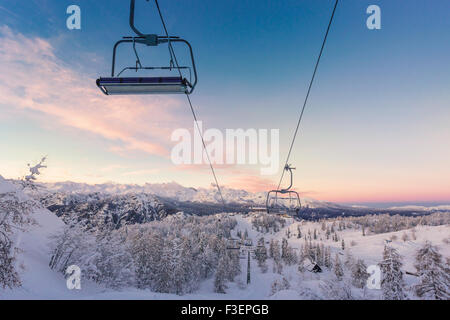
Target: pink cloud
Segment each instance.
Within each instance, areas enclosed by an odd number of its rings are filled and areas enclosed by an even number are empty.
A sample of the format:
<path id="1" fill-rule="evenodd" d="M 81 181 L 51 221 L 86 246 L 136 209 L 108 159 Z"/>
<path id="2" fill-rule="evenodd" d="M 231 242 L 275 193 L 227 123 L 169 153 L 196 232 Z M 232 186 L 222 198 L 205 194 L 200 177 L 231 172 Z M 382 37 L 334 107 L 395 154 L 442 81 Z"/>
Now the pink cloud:
<path id="1" fill-rule="evenodd" d="M 3 25 L 0 29 L 0 93 L 2 105 L 18 109 L 33 114 L 28 111 L 39 112 L 45 121 L 92 133 L 107 139 L 114 143 L 108 150 L 133 151 L 139 151 L 154 155 L 168 157 L 171 144 L 170 137 L 172 130 L 185 124 L 187 120 L 178 115 L 184 106 L 183 101 L 177 98 L 156 96 L 146 97 L 111 97 L 103 95 L 95 85 L 95 80 L 72 70 L 70 66 L 57 57 L 50 42 L 41 38 L 28 38 L 21 34 L 15 33 Z"/>
<path id="2" fill-rule="evenodd" d="M 152 168 L 154 169 L 148 169 L 132 171 L 123 173 L 122 176 L 141 176 L 154 175 L 160 172 L 160 170 L 156 168 Z"/>
<path id="3" fill-rule="evenodd" d="M 255 175 L 246 175 L 244 176 L 237 176 L 233 178 L 228 182 L 226 186 L 230 188 L 239 189 L 243 189 L 252 192 L 262 192 L 277 188 L 275 182 L 271 179 Z"/>

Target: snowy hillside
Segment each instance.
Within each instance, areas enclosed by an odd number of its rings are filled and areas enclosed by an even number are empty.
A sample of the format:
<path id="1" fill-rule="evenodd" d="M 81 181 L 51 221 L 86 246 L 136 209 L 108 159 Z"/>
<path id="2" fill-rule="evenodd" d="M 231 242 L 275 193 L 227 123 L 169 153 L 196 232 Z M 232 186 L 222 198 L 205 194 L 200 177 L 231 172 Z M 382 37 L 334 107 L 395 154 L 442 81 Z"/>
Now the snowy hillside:
<path id="1" fill-rule="evenodd" d="M 117 195 L 98 193 L 63 193 L 59 192 L 46 194 L 39 199 L 42 204 L 52 212 L 63 219 L 66 223 L 71 220 L 74 219 L 90 228 L 95 227 L 107 227 L 111 229 L 116 229 L 129 224 L 140 224 L 163 219 L 168 213 L 176 213 L 165 207 L 158 199 L 151 195 L 141 193 L 137 194 L 133 193 L 121 194 Z"/>
<path id="2" fill-rule="evenodd" d="M 427 240 L 438 246 L 445 260 L 450 257 L 450 228 L 448 223 L 441 225 L 431 225 L 444 222 L 441 216 L 431 217 L 426 221 L 421 220 L 422 225 L 409 228 L 406 225 L 417 220 L 404 220 L 408 224 L 402 225 L 399 217 L 390 221 L 398 225 L 399 231 L 383 233 L 380 227 L 381 220 L 375 217 L 351 218 L 316 221 L 298 221 L 291 218 L 274 217 L 269 219 L 271 227 L 267 229 L 257 222 L 261 215 L 257 213 L 248 215 L 236 214 L 222 214 L 208 217 L 188 218 L 182 215 L 170 216 L 160 222 L 156 221 L 145 224 L 153 232 L 148 232 L 138 226 L 127 228 L 127 234 L 133 238 L 134 233 L 142 229 L 144 233 L 136 239 L 138 245 L 143 244 L 161 227 L 167 235 L 169 241 L 179 241 L 171 235 L 184 228 L 191 228 L 192 222 L 195 229 L 188 229 L 194 237 L 198 233 L 195 224 L 206 222 L 197 226 L 208 235 L 209 229 L 214 233 L 222 234 L 227 232 L 226 226 L 231 222 L 232 229 L 229 235 L 221 238 L 244 238 L 251 246 L 241 246 L 239 264 L 240 272 L 234 276 L 233 281 L 224 280 L 224 293 L 216 293 L 219 269 L 195 285 L 193 291 L 180 294 L 163 293 L 148 289 L 139 289 L 129 285 L 117 289 L 83 278 L 81 290 L 68 290 L 63 274 L 54 269 L 49 269 L 50 253 L 48 237 L 62 231 L 63 225 L 61 220 L 45 209 L 37 209 L 32 213 L 39 225 L 33 226 L 27 231 L 18 233 L 16 244 L 23 250 L 18 259 L 25 269 L 20 272 L 23 287 L 11 290 L 7 289 L 0 291 L 0 299 L 26 298 L 30 299 L 199 299 L 382 299 L 382 290 L 359 289 L 352 285 L 352 267 L 346 264 L 355 263 L 359 258 L 365 265 L 378 264 L 382 259 L 384 246 L 388 241 L 393 248 L 397 249 L 402 258 L 406 294 L 408 298 L 417 299 L 412 289 L 418 282 L 418 277 L 406 273 L 416 274 L 415 257 L 417 251 Z M 315 243 L 320 244 L 326 259 L 326 251 L 333 261 L 338 256 L 342 267 L 342 280 L 336 281 L 335 266 L 327 267 L 325 262 L 321 262 L 322 273 L 311 273 L 312 266 L 310 259 L 300 263 L 299 259 L 306 247 L 313 248 Z M 280 260 L 270 257 L 273 243 L 284 244 L 294 259 L 290 261 L 286 256 Z M 30 199 L 15 187 L 2 179 L 0 185 L 0 193 L 13 192 L 24 200 Z M 263 236 L 268 260 L 260 265 L 259 256 L 255 254 L 256 245 Z M 169 242 L 167 246 L 162 247 L 160 257 L 167 256 L 171 259 L 179 259 L 171 254 Z M 112 238 L 105 245 L 110 243 L 116 256 L 121 245 Z M 251 282 L 247 284 L 248 251 L 250 250 L 250 270 Z M 361 229 L 360 221 L 365 221 L 369 224 L 365 232 Z M 81 239 L 86 236 L 75 230 L 73 234 Z M 190 258 L 187 254 L 180 261 L 188 262 Z M 131 259 L 126 252 L 120 254 L 127 259 Z M 223 229 L 216 229 L 220 222 Z M 159 262 L 152 267 L 158 268 Z M 170 270 L 177 269 L 176 264 Z M 191 270 L 194 275 L 198 270 Z M 216 248 L 211 254 L 217 253 Z"/>
<path id="3" fill-rule="evenodd" d="M 298 253 L 305 244 L 305 236 L 308 231 L 318 230 L 317 240 L 312 239 L 312 242 L 322 243 L 331 248 L 331 255 L 333 259 L 337 253 L 343 264 L 349 254 L 353 260 L 362 259 L 366 265 L 377 265 L 382 259 L 383 250 L 387 240 L 393 239 L 390 245 L 396 249 L 402 257 L 404 262 L 403 271 L 415 273 L 414 260 L 416 252 L 426 241 L 430 241 L 434 244 L 439 246 L 444 257 L 450 258 L 450 225 L 436 226 L 422 226 L 401 231 L 362 236 L 361 230 L 352 228 L 344 230 L 338 232 L 340 240 L 336 242 L 331 239 L 327 239 L 322 229 L 322 222 L 296 221 L 292 219 L 286 219 L 287 225 L 275 233 L 263 234 L 252 229 L 251 217 L 238 216 L 238 230 L 248 230 L 249 236 L 255 244 L 257 239 L 264 236 L 266 243 L 275 240 L 281 243 L 283 238 L 287 238 L 288 229 L 290 234 L 289 243 Z M 307 271 L 300 274 L 296 265 L 284 268 L 281 274 L 271 273 L 271 267 L 267 273 L 261 273 L 258 267 L 254 266 L 254 280 L 245 294 L 244 298 L 257 299 L 267 298 L 278 299 L 329 299 L 320 287 L 323 282 L 334 278 L 333 269 L 323 268 L 323 272 L 315 274 Z M 381 290 L 363 290 L 352 288 L 353 298 L 358 299 L 381 299 Z M 280 280 L 284 277 L 290 282 L 290 289 L 282 290 L 271 296 L 271 283 L 276 279 Z M 410 287 L 417 283 L 417 277 L 410 275 L 405 275 L 406 286 Z M 238 288 L 231 293 L 236 298 L 240 298 Z M 298 227 L 302 232 L 304 237 L 297 239 Z M 341 239 L 345 240 L 347 248 L 343 251 Z M 411 238 L 405 241 L 401 238 L 406 234 Z M 350 277 L 350 270 L 343 270 Z M 414 295 L 410 294 L 409 298 L 418 299 Z M 416 239 L 412 240 L 411 233 L 415 234 Z M 305 269 L 311 269 L 313 265 L 309 265 Z M 332 224 L 328 221 L 327 225 Z"/>
<path id="4" fill-rule="evenodd" d="M 450 258 L 450 217 L 448 212 L 436 212 L 426 216 L 372 215 L 333 218 L 310 221 L 254 212 L 247 214 L 224 213 L 201 216 L 173 212 L 169 216 L 160 208 L 156 194 L 183 199 L 192 196 L 199 201 L 205 201 L 215 193 L 211 190 L 194 190 L 174 184 L 137 186 L 60 184 L 51 185 L 49 190 L 30 190 L 25 194 L 21 187 L 0 177 L 0 213 L 7 222 L 9 209 L 36 222 L 30 225 L 27 219 L 11 233 L 12 244 L 19 250 L 15 264 L 22 285 L 13 289 L 1 289 L 0 299 L 221 299 L 380 299 L 384 297 L 382 290 L 365 289 L 365 268 L 370 265 L 380 265 L 384 258 L 386 245 L 399 255 L 398 284 L 404 292 L 404 298 L 418 299 L 415 289 L 419 281 L 416 256 L 428 240 L 443 256 L 440 263 L 448 278 L 448 262 Z M 68 290 L 64 273 L 69 265 L 79 265 L 83 274 L 81 290 Z M 242 201 L 257 201 L 259 196 L 241 190 L 226 190 L 227 198 Z M 331 207 L 333 204 L 313 201 L 309 203 Z M 317 263 L 322 272 L 318 273 L 311 272 Z M 37 194 L 42 204 L 34 199 Z M 44 208 L 52 208 L 54 213 Z"/>
<path id="5" fill-rule="evenodd" d="M 13 198 L 17 198 L 22 203 L 30 202 L 35 206 L 30 215 L 35 221 L 35 225 L 29 226 L 22 230 L 16 230 L 13 235 L 13 240 L 14 246 L 20 250 L 17 258 L 16 265 L 19 266 L 19 273 L 22 286 L 17 289 L 0 291 L 0 298 L 20 298 L 24 296 L 45 297 L 48 292 L 54 292 L 53 287 L 59 285 L 64 278 L 60 275 L 55 274 L 48 266 L 50 248 L 48 237 L 58 231 L 63 225 L 62 221 L 52 213 L 33 201 L 14 185 L 6 181 L 0 175 L 0 195 L 2 201 L 6 201 L 6 197 Z M 5 212 L 0 212 L 0 214 L 5 214 Z"/>
<path id="6" fill-rule="evenodd" d="M 0 300 L 5 299 L 85 299 L 87 294 L 92 295 L 103 293 L 104 288 L 98 285 L 88 281 L 83 281 L 84 287 L 82 291 L 72 290 L 67 290 L 66 280 L 64 275 L 53 270 L 49 266 L 51 255 L 51 237 L 63 231 L 65 225 L 60 218 L 26 195 L 15 185 L 0 176 L 0 202 L 4 203 L 12 199 L 19 199 L 20 203 L 31 204 L 31 217 L 34 221 L 33 224 L 23 228 L 15 230 L 12 237 L 14 247 L 19 250 L 16 258 L 15 265 L 18 272 L 21 285 L 12 289 L 0 287 Z M 0 218 L 5 212 L 0 210 Z"/>

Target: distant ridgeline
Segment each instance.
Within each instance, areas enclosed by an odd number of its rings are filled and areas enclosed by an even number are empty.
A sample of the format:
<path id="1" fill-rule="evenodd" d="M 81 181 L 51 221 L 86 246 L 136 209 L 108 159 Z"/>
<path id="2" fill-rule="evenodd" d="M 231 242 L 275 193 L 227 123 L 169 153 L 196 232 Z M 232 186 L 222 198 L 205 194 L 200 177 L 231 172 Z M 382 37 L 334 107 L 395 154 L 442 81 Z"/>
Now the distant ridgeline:
<path id="1" fill-rule="evenodd" d="M 44 195 L 39 199 L 44 206 L 66 222 L 72 221 L 83 224 L 88 229 L 95 227 L 106 227 L 110 229 L 118 229 L 123 225 L 141 224 L 153 221 L 157 221 L 161 220 L 167 216 L 182 212 L 185 214 L 203 216 L 223 212 L 223 208 L 220 204 L 209 203 L 185 202 L 157 196 L 145 193 L 129 193 L 116 195 L 100 193 L 72 193 L 58 192 Z M 241 212 L 238 206 L 230 205 L 227 209 L 228 212 Z"/>
<path id="2" fill-rule="evenodd" d="M 86 228 L 99 227 L 111 229 L 117 229 L 125 225 L 141 224 L 161 220 L 167 216 L 182 212 L 187 215 L 204 216 L 224 212 L 232 212 L 247 213 L 252 211 L 252 206 L 247 203 L 243 204 L 236 203 L 230 204 L 224 209 L 219 203 L 186 201 L 181 201 L 170 198 L 157 196 L 146 193 L 128 193 L 115 195 L 107 193 L 88 193 L 56 192 L 38 196 L 41 203 L 47 208 L 67 223 L 71 221 L 83 224 Z M 314 220 L 339 217 L 358 217 L 375 214 L 385 214 L 418 217 L 430 214 L 434 211 L 400 210 L 396 210 L 346 207 L 326 202 L 327 206 L 316 208 L 304 208 L 300 213 L 298 217 L 307 220 Z"/>

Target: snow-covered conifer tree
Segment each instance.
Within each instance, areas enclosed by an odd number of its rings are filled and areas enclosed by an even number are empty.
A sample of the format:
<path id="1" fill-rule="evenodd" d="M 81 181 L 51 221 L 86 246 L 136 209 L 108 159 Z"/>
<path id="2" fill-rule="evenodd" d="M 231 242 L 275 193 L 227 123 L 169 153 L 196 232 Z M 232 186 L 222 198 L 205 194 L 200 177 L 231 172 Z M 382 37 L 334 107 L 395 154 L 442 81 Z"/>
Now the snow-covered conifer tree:
<path id="1" fill-rule="evenodd" d="M 443 257 L 439 252 L 438 248 L 427 241 L 422 248 L 417 251 L 416 258 L 416 262 L 415 266 L 421 282 L 414 287 L 416 295 L 422 298 L 441 300 L 450 300 L 450 274 L 445 270 L 445 266 L 443 263 Z"/>
<path id="2" fill-rule="evenodd" d="M 39 205 L 31 200 L 24 199 L 15 192 L 15 186 L 11 185 L 0 176 L 0 262 L 0 287 L 7 288 L 15 287 L 21 285 L 19 275 L 15 267 L 17 250 L 13 240 L 13 234 L 18 230 L 22 230 L 35 222 L 31 215 L 33 208 Z"/>
<path id="3" fill-rule="evenodd" d="M 385 246 L 383 254 L 383 260 L 380 264 L 382 275 L 381 286 L 384 300 L 405 300 L 404 285 L 403 274 L 401 270 L 402 264 L 401 256 L 398 254 L 397 250 L 390 246 Z"/>
<path id="4" fill-rule="evenodd" d="M 219 293 L 225 294 L 227 288 L 226 283 L 227 263 L 227 259 L 225 254 L 223 254 L 219 260 L 215 276 L 214 283 L 214 292 Z"/>
<path id="5" fill-rule="evenodd" d="M 273 282 L 271 286 L 271 295 L 273 295 L 278 292 L 284 290 L 288 290 L 290 287 L 289 281 L 284 277 L 280 280 L 278 280 L 278 279 Z"/>
<path id="6" fill-rule="evenodd" d="M 367 270 L 367 266 L 366 265 L 362 259 L 359 259 L 353 264 L 352 269 L 352 284 L 356 287 L 361 289 L 365 287 L 369 275 L 366 270 Z"/>
<path id="7" fill-rule="evenodd" d="M 258 264 L 258 265 L 264 273 L 265 272 L 267 271 L 267 266 L 266 262 L 267 258 L 267 250 L 265 246 L 265 241 L 263 237 L 261 237 L 258 241 L 257 249 L 255 253 Z"/>
<path id="8" fill-rule="evenodd" d="M 287 239 L 283 238 L 282 240 L 281 249 L 281 257 L 282 259 L 286 259 L 287 253 L 288 243 Z"/>
<path id="9" fill-rule="evenodd" d="M 339 257 L 337 253 L 335 256 L 335 260 L 333 266 L 334 270 L 333 270 L 335 275 L 338 280 L 342 280 L 342 278 L 344 275 L 344 274 L 341 262 Z"/>

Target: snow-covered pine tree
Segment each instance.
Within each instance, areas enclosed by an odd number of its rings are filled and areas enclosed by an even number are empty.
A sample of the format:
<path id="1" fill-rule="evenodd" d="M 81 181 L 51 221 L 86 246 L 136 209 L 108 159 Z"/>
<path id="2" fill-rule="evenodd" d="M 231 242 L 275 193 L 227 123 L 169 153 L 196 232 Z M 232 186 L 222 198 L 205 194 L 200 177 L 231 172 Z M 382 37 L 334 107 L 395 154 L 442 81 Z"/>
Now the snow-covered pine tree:
<path id="1" fill-rule="evenodd" d="M 229 260 L 228 265 L 229 266 L 228 275 L 227 279 L 230 281 L 234 281 L 235 277 L 239 275 L 241 272 L 241 267 L 240 263 L 239 252 L 237 251 L 230 251 L 232 252 L 227 252 L 228 260 Z"/>
<path id="2" fill-rule="evenodd" d="M 157 265 L 158 275 L 156 282 L 156 291 L 164 293 L 173 293 L 172 288 L 172 283 L 174 280 L 173 267 L 173 263 L 172 259 L 174 252 L 173 253 L 174 248 L 173 239 L 172 237 L 164 239 L 164 243 L 161 251 L 161 255 Z"/>
<path id="3" fill-rule="evenodd" d="M 308 257 L 311 259 L 315 261 L 315 248 L 313 244 L 312 243 L 311 239 L 309 240 L 308 249 Z"/>
<path id="4" fill-rule="evenodd" d="M 278 292 L 284 290 L 288 290 L 290 287 L 289 281 L 284 277 L 280 280 L 277 279 L 272 283 L 271 288 L 271 295 L 273 295 Z"/>
<path id="5" fill-rule="evenodd" d="M 355 262 L 353 257 L 350 251 L 348 249 L 345 253 L 345 261 L 344 263 L 346 268 L 350 270 L 352 270 L 353 266 Z"/>
<path id="6" fill-rule="evenodd" d="M 273 270 L 273 272 L 281 274 L 283 268 L 281 256 L 280 246 L 278 240 L 274 240 L 273 243 L 273 255 L 272 257 L 274 261 Z"/>
<path id="7" fill-rule="evenodd" d="M 275 247 L 274 241 L 275 240 L 271 239 L 269 247 L 269 257 L 273 259 L 274 257 L 274 249 L 275 251 L 274 247 Z"/>
<path id="8" fill-rule="evenodd" d="M 285 260 L 287 255 L 288 242 L 287 239 L 283 238 L 282 240 L 281 251 L 281 259 Z"/>
<path id="9" fill-rule="evenodd" d="M 316 249 L 315 247 L 316 253 L 315 252 L 316 259 L 316 263 L 321 266 L 323 265 L 323 257 L 322 252 L 321 248 L 322 249 L 320 245 L 316 245 Z"/>
<path id="10" fill-rule="evenodd" d="M 273 271 L 275 273 L 282 274 L 283 269 L 283 265 L 282 260 L 276 260 L 275 262 L 274 260 Z"/>
<path id="11" fill-rule="evenodd" d="M 306 257 L 304 251 L 303 245 L 301 245 L 299 252 L 300 252 L 298 260 L 298 271 L 302 273 L 305 271 L 305 267 L 304 264 L 306 260 Z"/>
<path id="12" fill-rule="evenodd" d="M 43 157 L 36 165 L 32 166 L 29 164 L 27 164 L 30 174 L 25 176 L 17 182 L 21 187 L 23 189 L 30 188 L 28 189 L 36 190 L 37 186 L 35 183 L 36 179 L 37 181 L 37 177 L 41 174 L 40 170 L 48 167 L 44 164 L 47 158 Z"/>
<path id="13" fill-rule="evenodd" d="M 197 289 L 202 278 L 201 269 L 200 265 L 201 261 L 197 260 L 196 257 L 198 253 L 194 248 L 194 244 L 199 243 L 194 239 L 190 239 L 187 237 L 182 237 L 181 254 L 182 260 L 178 267 L 181 269 L 182 279 L 184 282 L 182 286 L 183 288 L 183 293 L 187 293 L 192 292 Z"/>
<path id="14" fill-rule="evenodd" d="M 225 254 L 222 254 L 219 260 L 215 276 L 214 283 L 214 292 L 219 293 L 225 294 L 227 288 L 226 283 L 227 263 L 227 259 Z"/>
<path id="15" fill-rule="evenodd" d="M 267 266 L 266 262 L 267 258 L 267 250 L 265 246 L 265 241 L 263 237 L 261 237 L 258 241 L 257 249 L 256 250 L 255 254 L 258 264 L 258 265 L 261 269 L 263 273 L 267 272 Z"/>
<path id="16" fill-rule="evenodd" d="M 113 231 L 103 231 L 98 233 L 95 243 L 94 254 L 90 260 L 91 269 L 84 269 L 85 273 L 89 275 L 89 278 L 110 288 L 118 288 L 126 286 L 131 286 L 135 285 L 135 273 L 134 266 L 129 249 L 126 245 L 126 239 L 123 230 L 117 230 Z"/>
<path id="17" fill-rule="evenodd" d="M 338 254 L 336 252 L 335 258 L 334 265 L 333 263 L 334 274 L 335 274 L 337 279 L 340 280 L 342 280 L 344 273 L 340 259 Z"/>
<path id="18" fill-rule="evenodd" d="M 356 287 L 361 289 L 365 287 L 369 275 L 366 270 L 367 270 L 367 266 L 366 265 L 362 259 L 359 259 L 353 264 L 352 269 L 352 284 Z"/>
<path id="19" fill-rule="evenodd" d="M 171 256 L 172 256 L 170 265 L 171 269 L 171 276 L 170 291 L 178 295 L 182 295 L 189 290 L 187 288 L 189 281 L 189 276 L 187 268 L 186 262 L 191 262 L 190 259 L 191 256 L 187 252 L 183 252 L 183 238 L 176 238 L 172 241 L 172 245 Z"/>
<path id="20" fill-rule="evenodd" d="M 319 284 L 319 287 L 323 293 L 326 299 L 335 300 L 353 300 L 354 298 L 352 292 L 352 288 L 347 278 L 342 281 L 335 279 L 328 279 Z"/>
<path id="21" fill-rule="evenodd" d="M 281 259 L 281 253 L 279 244 L 278 240 L 273 240 L 272 255 L 272 259 L 273 257 L 274 261 L 280 261 Z"/>
<path id="22" fill-rule="evenodd" d="M 322 244 L 324 243 L 320 243 L 320 247 L 317 248 L 321 251 L 318 253 L 317 263 L 321 266 L 325 265 L 325 253 L 326 255 L 325 246 Z"/>
<path id="23" fill-rule="evenodd" d="M 404 300 L 406 297 L 404 291 L 404 285 L 403 274 L 401 270 L 402 265 L 402 260 L 396 249 L 390 246 L 385 245 L 383 255 L 383 261 L 379 264 L 382 272 L 381 288 L 382 288 L 383 299 L 388 300 Z"/>
<path id="24" fill-rule="evenodd" d="M 329 246 L 326 249 L 324 264 L 327 268 L 332 268 L 333 264 L 332 266 L 331 251 L 331 250 Z"/>
<path id="25" fill-rule="evenodd" d="M 441 300 L 450 300 L 450 274 L 445 270 L 445 266 L 443 262 L 443 258 L 437 247 L 432 245 L 431 242 L 427 241 L 422 248 L 417 251 L 415 268 L 416 267 L 420 282 L 414 287 L 416 295 L 422 298 Z"/>
<path id="26" fill-rule="evenodd" d="M 136 226 L 129 232 L 130 238 L 131 254 L 135 266 L 136 282 L 137 287 L 141 289 L 150 288 L 148 289 L 156 290 L 159 273 L 159 269 L 160 263 L 159 263 L 164 245 L 164 240 L 157 232 L 148 233 L 144 226 Z"/>
<path id="27" fill-rule="evenodd" d="M 39 205 L 31 200 L 25 200 L 16 194 L 13 187 L 11 185 L 11 192 L 0 193 L 0 287 L 7 288 L 12 288 L 20 285 L 21 284 L 19 276 L 15 266 L 17 249 L 15 247 L 13 239 L 13 235 L 16 230 L 20 230 L 34 223 L 35 222 L 31 215 L 34 207 Z M 7 183 L 0 175 L 0 183 Z"/>
<path id="28" fill-rule="evenodd" d="M 286 250 L 286 255 L 284 261 L 287 265 L 292 265 L 297 263 L 298 261 L 298 257 L 296 253 L 292 247 L 290 246 L 288 246 Z"/>

